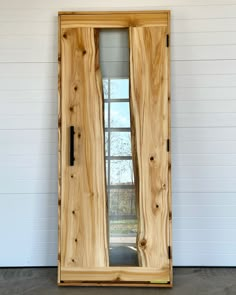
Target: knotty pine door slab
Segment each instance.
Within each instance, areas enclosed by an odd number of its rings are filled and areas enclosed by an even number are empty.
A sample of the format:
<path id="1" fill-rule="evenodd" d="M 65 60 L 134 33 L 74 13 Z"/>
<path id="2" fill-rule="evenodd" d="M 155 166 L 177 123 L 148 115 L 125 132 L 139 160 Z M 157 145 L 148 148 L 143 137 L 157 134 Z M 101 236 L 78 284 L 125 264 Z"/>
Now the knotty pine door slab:
<path id="1" fill-rule="evenodd" d="M 169 148 L 170 130 L 169 43 L 169 25 L 170 15 L 169 11 L 150 11 L 146 12 L 59 12 L 59 84 L 59 181 L 58 192 L 59 196 L 58 281 L 58 285 L 82 285 L 161 286 L 172 287 L 171 230 L 171 196 L 170 157 Z M 109 266 L 108 220 L 105 165 L 104 126 L 104 102 L 99 57 L 99 28 L 129 28 L 130 66 L 130 104 L 133 164 L 135 181 L 136 206 L 138 219 L 137 248 L 139 266 L 130 267 L 124 266 Z"/>

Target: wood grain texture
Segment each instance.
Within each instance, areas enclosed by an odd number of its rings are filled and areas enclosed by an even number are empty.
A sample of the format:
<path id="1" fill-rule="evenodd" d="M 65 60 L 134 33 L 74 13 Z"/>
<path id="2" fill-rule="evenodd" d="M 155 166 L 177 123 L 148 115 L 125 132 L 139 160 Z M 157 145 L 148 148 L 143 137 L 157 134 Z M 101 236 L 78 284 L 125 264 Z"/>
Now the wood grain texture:
<path id="1" fill-rule="evenodd" d="M 168 20 L 167 33 L 169 36 L 169 44 L 168 48 L 166 48 L 167 52 L 168 72 L 168 120 L 168 138 L 170 142 L 170 148 L 168 154 L 168 203 L 169 209 L 168 207 L 169 213 L 168 211 L 169 217 L 169 239 L 168 243 L 170 247 L 170 255 L 169 259 L 170 279 L 170 284 L 173 285 L 173 256 L 172 251 L 173 253 L 172 240 L 172 187 L 171 170 L 172 172 L 171 165 L 172 161 L 171 160 L 171 149 L 172 143 L 171 138 L 171 85 L 170 81 L 171 73 L 171 68 L 170 63 L 171 65 L 170 54 L 170 50 L 171 46 L 170 41 L 171 13 L 172 12 L 168 11 Z"/>
<path id="2" fill-rule="evenodd" d="M 61 146 L 62 172 L 61 193 L 62 197 L 61 204 L 61 267 L 65 268 L 70 267 L 104 267 L 108 266 L 108 258 L 106 210 L 105 169 L 104 145 L 103 107 L 102 82 L 99 68 L 98 53 L 98 40 L 94 28 L 78 28 L 76 29 L 62 29 L 61 34 L 62 74 L 62 98 L 61 107 L 63 111 L 61 123 Z M 74 141 L 74 151 L 75 159 L 74 166 L 69 166 L 69 128 L 72 124 L 75 128 Z"/>
<path id="3" fill-rule="evenodd" d="M 150 27 L 151 26 L 167 26 L 168 22 L 168 14 L 164 11 L 158 12 L 154 11 L 149 13 L 143 12 L 132 12 L 128 13 L 120 12 L 105 12 L 93 14 L 89 13 L 75 13 L 71 15 L 61 14 L 61 20 L 62 28 L 90 27 L 103 28 L 118 28 L 134 26 Z"/>
<path id="4" fill-rule="evenodd" d="M 168 283 L 169 281 L 169 269 L 167 268 L 161 270 L 157 268 L 152 268 L 130 267 L 124 267 L 90 268 L 81 268 L 73 267 L 64 269 L 62 266 L 61 273 L 61 280 L 66 281 L 103 281 L 122 282 L 145 282 L 156 281 Z"/>
<path id="5" fill-rule="evenodd" d="M 61 250 L 61 110 L 61 59 L 61 24 L 60 15 L 58 18 L 58 260 L 57 258 L 58 268 L 57 278 L 58 284 L 61 280 Z"/>
<path id="6" fill-rule="evenodd" d="M 143 287 L 156 288 L 154 287 L 163 288 L 170 288 L 174 286 L 170 283 L 166 283 L 164 284 L 160 283 L 140 282 L 105 282 L 107 281 L 93 282 L 84 281 L 82 282 L 78 281 L 70 282 L 66 282 L 62 281 L 64 282 L 58 283 L 58 286 L 73 286 L 90 287 L 88 286 L 95 287 Z"/>
<path id="7" fill-rule="evenodd" d="M 169 134 L 169 126 L 168 95 L 169 84 L 168 79 L 168 58 L 166 42 L 167 27 L 131 27 L 129 31 L 130 35 L 130 65 L 131 87 L 131 96 L 130 100 L 131 112 L 132 152 L 133 156 L 137 203 L 138 205 L 138 229 L 137 246 L 139 258 L 139 264 L 143 267 L 157 267 L 161 269 L 169 268 L 170 264 L 168 257 L 168 248 L 170 241 L 169 204 L 169 189 L 168 162 L 167 141 Z"/>

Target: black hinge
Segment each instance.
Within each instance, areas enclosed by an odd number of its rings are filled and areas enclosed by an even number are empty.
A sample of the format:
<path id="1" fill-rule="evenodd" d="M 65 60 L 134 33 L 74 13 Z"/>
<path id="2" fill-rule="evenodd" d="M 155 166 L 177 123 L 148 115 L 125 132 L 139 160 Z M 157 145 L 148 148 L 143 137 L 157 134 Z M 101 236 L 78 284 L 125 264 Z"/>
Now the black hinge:
<path id="1" fill-rule="evenodd" d="M 171 251 L 171 246 L 168 246 L 168 259 L 171 259 L 172 258 Z"/>
<path id="2" fill-rule="evenodd" d="M 170 141 L 171 140 L 167 139 L 167 152 L 171 151 L 170 150 Z"/>
<path id="3" fill-rule="evenodd" d="M 169 34 L 167 34 L 166 37 L 166 47 L 169 47 Z"/>

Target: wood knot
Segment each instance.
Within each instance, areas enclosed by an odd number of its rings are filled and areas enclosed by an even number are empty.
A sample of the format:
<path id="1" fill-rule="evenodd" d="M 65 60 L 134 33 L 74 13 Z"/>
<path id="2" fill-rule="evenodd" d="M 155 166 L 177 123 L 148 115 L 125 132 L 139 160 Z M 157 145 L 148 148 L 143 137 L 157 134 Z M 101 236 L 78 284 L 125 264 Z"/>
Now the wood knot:
<path id="1" fill-rule="evenodd" d="M 169 169 L 171 169 L 171 163 L 169 163 L 168 166 Z"/>
<path id="2" fill-rule="evenodd" d="M 77 238 L 75 238 L 75 242 L 77 242 Z"/>
<path id="3" fill-rule="evenodd" d="M 61 118 L 59 118 L 58 121 L 58 126 L 60 129 L 61 125 Z"/>
<path id="4" fill-rule="evenodd" d="M 72 260 L 73 264 L 75 261 L 73 258 Z"/>
<path id="5" fill-rule="evenodd" d="M 61 56 L 58 56 L 58 62 L 61 62 Z"/>
<path id="6" fill-rule="evenodd" d="M 58 206 L 61 206 L 61 200 L 58 200 Z"/>
<path id="7" fill-rule="evenodd" d="M 156 204 L 156 208 L 159 208 L 159 206 L 160 205 Z"/>
<path id="8" fill-rule="evenodd" d="M 83 50 L 82 54 L 83 53 L 84 56 L 87 52 L 86 51 L 86 50 Z"/>
<path id="9" fill-rule="evenodd" d="M 63 38 L 67 39 L 67 34 L 65 32 L 63 35 Z"/>
<path id="10" fill-rule="evenodd" d="M 78 136 L 78 138 L 81 138 L 81 133 L 79 133 Z"/>
<path id="11" fill-rule="evenodd" d="M 75 176 L 72 174 L 71 177 L 72 178 Z"/>
<path id="12" fill-rule="evenodd" d="M 166 184 L 162 184 L 162 189 L 165 190 L 166 188 Z"/>
<path id="13" fill-rule="evenodd" d="M 121 281 L 121 280 L 120 276 L 117 276 L 116 279 L 116 281 Z"/>
<path id="14" fill-rule="evenodd" d="M 76 85 L 74 88 L 74 91 L 77 91 L 78 87 Z"/>
<path id="15" fill-rule="evenodd" d="M 148 242 L 144 239 L 140 241 L 140 245 L 141 247 L 145 247 L 147 243 Z"/>
<path id="16" fill-rule="evenodd" d="M 73 216 L 75 213 L 74 209 L 72 212 Z"/>
<path id="17" fill-rule="evenodd" d="M 69 109 L 72 113 L 74 109 L 75 108 L 71 107 Z"/>
<path id="18" fill-rule="evenodd" d="M 150 158 L 150 161 L 154 161 L 154 157 L 152 155 Z"/>

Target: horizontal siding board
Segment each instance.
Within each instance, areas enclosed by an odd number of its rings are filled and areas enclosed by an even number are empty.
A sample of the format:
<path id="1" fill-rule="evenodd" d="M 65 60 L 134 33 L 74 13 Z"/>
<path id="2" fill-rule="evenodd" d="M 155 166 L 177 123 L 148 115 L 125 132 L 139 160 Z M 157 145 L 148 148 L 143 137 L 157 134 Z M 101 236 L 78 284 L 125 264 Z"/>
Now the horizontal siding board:
<path id="1" fill-rule="evenodd" d="M 173 218 L 182 218 L 183 216 L 186 218 L 216 218 L 222 219 L 226 218 L 230 218 L 234 221 L 235 215 L 236 206 L 231 206 L 230 204 L 227 206 L 215 206 L 211 204 L 212 205 L 206 206 L 198 206 L 194 205 L 194 206 L 189 205 L 181 206 L 177 206 L 173 207 Z M 224 240 L 220 238 L 221 239 L 218 239 L 219 242 L 224 242 Z M 175 240 L 179 240 L 177 236 L 175 236 Z M 216 238 L 215 241 L 217 241 L 218 240 Z"/>
<path id="2" fill-rule="evenodd" d="M 199 230 L 191 230 L 185 229 L 187 230 L 181 229 L 183 230 L 176 230 L 173 234 L 173 240 L 176 241 L 184 241 L 186 236 L 187 236 L 189 241 L 217 241 L 219 236 L 220 236 L 222 240 L 226 242 L 230 242 L 232 240 L 232 236 L 236 236 L 236 229 L 223 229 Z"/>
<path id="3" fill-rule="evenodd" d="M 175 218 L 174 221 L 173 226 L 173 230 L 207 230 L 212 231 L 210 230 L 215 230 L 220 229 L 218 230 L 223 230 L 227 229 L 234 230 L 236 229 L 236 217 L 233 221 L 232 218 L 221 218 L 221 219 L 214 217 L 213 218 L 209 218 L 205 217 L 206 218 Z M 221 254 L 225 254 L 226 250 L 221 248 Z M 232 250 L 235 246 L 235 244 L 233 248 L 231 244 Z M 215 247 L 212 251 L 216 250 Z M 205 250 L 209 250 L 207 247 Z M 175 251 L 177 250 L 175 247 Z"/>
<path id="4" fill-rule="evenodd" d="M 54 21 L 42 22 L 38 21 L 40 22 L 35 21 L 30 23 L 26 21 L 22 22 L 18 22 L 14 20 L 6 22 L 2 22 L 0 28 L 0 36 L 19 35 L 17 36 L 23 35 L 21 36 L 28 35 L 35 35 L 36 31 L 38 35 L 44 35 L 51 36 L 56 35 L 57 31 L 57 19 L 54 19 Z"/>
<path id="5" fill-rule="evenodd" d="M 172 128 L 172 141 L 183 141 L 181 140 L 188 141 L 192 141 L 196 140 L 200 141 L 221 140 L 223 141 L 228 140 L 234 140 L 236 132 L 236 127 L 229 128 L 225 128 L 223 127 L 221 128 L 194 128 L 194 130 L 191 129 L 193 128 Z"/>
<path id="6" fill-rule="evenodd" d="M 0 175 L 1 181 L 6 182 L 10 181 L 9 180 L 9 179 L 13 179 L 17 181 L 29 181 L 27 182 L 34 180 L 50 180 L 57 181 L 57 166 L 55 165 L 53 166 L 49 161 L 49 163 L 40 169 L 41 168 L 35 167 L 18 167 L 17 169 L 15 166 L 13 171 L 12 167 L 6 168 L 5 167 L 4 172 L 0 171 Z"/>
<path id="7" fill-rule="evenodd" d="M 57 113 L 57 102 L 53 103 L 52 102 L 48 103 L 44 102 L 42 103 L 34 102 L 36 103 L 32 103 L 26 102 L 28 103 L 1 103 L 0 115 L 9 114 L 10 112 L 12 116 L 14 115 L 19 116 L 24 115 L 41 115 L 42 113 L 45 115 L 56 115 Z"/>
<path id="8" fill-rule="evenodd" d="M 33 250 L 36 244 L 37 246 L 37 240 L 35 243 L 28 241 L 22 240 L 24 241 L 20 242 L 17 240 L 12 241 L 7 239 L 5 243 L 3 244 L 2 249 L 8 254 L 2 255 L 0 257 L 0 266 L 5 268 L 6 264 L 9 267 L 18 267 L 16 266 L 23 267 L 39 267 L 56 266 L 57 264 L 57 253 L 51 254 L 53 255 L 46 253 L 41 253 L 37 255 L 35 255 L 34 250 Z M 16 243 L 21 250 L 21 254 L 20 256 L 16 250 L 15 252 L 15 247 Z M 10 244 L 13 243 L 17 242 L 13 245 Z M 15 228 L 14 231 L 16 230 Z"/>
<path id="9" fill-rule="evenodd" d="M 178 210 L 178 206 L 214 206 L 221 206 L 227 210 L 226 206 L 236 206 L 236 200 L 235 193 L 174 193 L 173 196 L 173 205 L 175 208 L 175 210 Z M 197 220 L 197 218 L 194 218 L 193 222 L 196 222 L 196 226 L 198 225 L 197 221 L 202 222 L 204 222 L 204 220 L 207 222 L 211 221 L 206 218 Z M 235 224 L 236 220 L 231 220 L 229 217 L 225 216 L 225 220 L 222 220 L 223 223 L 226 219 L 227 222 L 232 222 L 232 224 Z M 184 215 L 183 217 L 178 217 L 183 220 L 187 220 Z M 220 222 L 220 220 L 217 221 Z M 215 220 L 216 222 L 216 217 Z M 191 218 L 190 221 L 192 220 Z"/>
<path id="10" fill-rule="evenodd" d="M 3 170 L 10 168 L 12 169 L 17 168 L 23 168 L 21 169 L 28 168 L 34 168 L 39 170 L 39 171 L 49 166 L 52 168 L 53 166 L 55 170 L 57 166 L 57 155 L 43 155 L 39 154 L 33 155 L 26 155 L 28 154 L 22 155 L 2 155 L 4 154 L 0 155 L 0 165 Z"/>
<path id="11" fill-rule="evenodd" d="M 41 22 L 51 22 L 53 18 L 55 21 L 57 16 L 57 15 L 55 11 L 52 9 L 41 9 L 25 7 L 25 9 L 22 9 L 22 7 L 19 9 L 11 9 L 7 8 L 3 9 L 0 10 L 0 23 L 3 22 L 9 22 L 9 20 L 20 22 L 24 22 L 27 21 L 32 22 L 36 21 Z"/>
<path id="12" fill-rule="evenodd" d="M 0 90 L 9 90 L 13 89 L 20 90 L 51 90 L 49 89 L 55 90 L 57 87 L 57 81 L 56 77 L 18 77 L 14 78 L 12 77 L 10 78 L 1 78 L 0 83 Z"/>
<path id="13" fill-rule="evenodd" d="M 214 61 L 216 60 L 212 61 L 173 61 L 172 64 L 172 78 L 175 81 L 176 76 L 185 75 L 196 75 L 194 76 L 201 75 L 211 75 L 236 74 L 236 60 L 220 60 Z"/>
<path id="14" fill-rule="evenodd" d="M 8 194 L 1 193 L 0 195 L 1 205 L 0 210 L 1 214 L 0 215 L 2 219 L 3 213 L 7 210 L 7 206 L 9 206 L 9 201 L 11 201 L 11 212 L 16 216 L 22 215 L 22 212 L 18 211 L 21 206 L 28 209 L 27 217 L 26 215 L 22 216 L 19 222 L 24 221 L 24 222 L 28 220 L 28 222 L 32 221 L 37 222 L 40 220 L 38 218 L 48 219 L 46 218 L 57 218 L 57 194 L 47 193 L 39 193 L 35 194 L 31 193 L 26 194 L 26 193 L 19 194 L 15 193 L 6 193 Z M 12 226 L 16 222 L 11 222 Z M 50 220 L 47 221 L 50 222 Z M 30 224 L 27 225 L 30 226 Z"/>
<path id="15" fill-rule="evenodd" d="M 46 115 L 42 113 L 38 114 L 40 115 L 21 115 L 23 116 L 1 115 L 0 118 L 0 129 L 50 129 L 54 128 L 53 129 L 57 128 L 58 122 L 57 115 Z"/>
<path id="16" fill-rule="evenodd" d="M 216 128 L 221 127 L 236 127 L 236 114 L 234 113 L 229 113 L 225 114 L 221 113 L 200 114 L 195 113 L 187 114 L 178 114 L 172 113 L 172 126 L 175 127 L 212 127 Z"/>
<path id="17" fill-rule="evenodd" d="M 31 50 L 33 55 L 34 51 L 36 52 L 34 53 L 40 53 L 40 51 L 49 51 L 49 53 L 53 52 L 56 53 L 57 49 L 57 40 L 56 35 L 25 35 L 21 36 L 13 34 L 13 35 L 4 36 L 4 42 L 0 42 L 0 50 L 14 50 L 12 49 L 19 50 Z"/>
<path id="18" fill-rule="evenodd" d="M 28 143 L 40 144 L 41 143 L 57 143 L 57 129 L 49 129 L 51 130 L 45 129 L 41 129 L 43 130 L 0 130 L 0 144 L 4 144 L 9 143 L 9 144 Z"/>
<path id="19" fill-rule="evenodd" d="M 0 102 L 9 102 L 7 103 L 14 102 L 23 102 L 21 103 L 30 102 L 30 103 L 37 102 L 48 102 L 48 103 L 52 102 L 56 103 L 57 101 L 57 91 L 56 89 L 38 90 L 16 90 L 10 89 L 12 90 L 0 90 Z"/>
<path id="20" fill-rule="evenodd" d="M 53 78 L 57 77 L 57 64 L 51 64 L 44 62 L 46 63 L 0 63 L 0 73 L 1 77 L 10 78 L 40 78 Z"/>
<path id="21" fill-rule="evenodd" d="M 18 142 L 18 143 L 14 145 L 10 143 L 5 143 L 0 145 L 0 153 L 4 154 L 5 155 L 33 155 L 38 154 L 45 155 L 43 154 L 50 155 L 56 155 L 57 153 L 57 143 L 50 143 L 52 142 L 36 144 L 38 143 L 34 143 L 28 144 L 26 143 Z"/>
<path id="22" fill-rule="evenodd" d="M 236 188 L 236 185 L 235 178 L 221 179 L 223 178 L 192 178 L 194 179 L 186 178 L 177 178 L 173 180 L 173 184 L 172 188 L 173 192 L 235 192 Z M 234 217 L 233 216 L 235 217 L 235 210 L 236 208 L 234 208 L 234 214 L 228 216 Z M 198 212 L 196 209 L 195 207 L 196 212 Z"/>
<path id="23" fill-rule="evenodd" d="M 172 157 L 172 164 L 178 166 L 184 165 L 185 166 L 235 166 L 236 164 L 236 153 L 232 154 L 215 154 L 211 153 L 205 154 L 201 154 L 197 153 L 193 154 L 186 154 L 182 153 L 184 154 L 173 154 Z"/>
<path id="24" fill-rule="evenodd" d="M 172 175 L 174 179 L 181 178 L 218 178 L 227 179 L 229 174 L 230 175 L 236 175 L 236 166 L 173 166 L 172 173 Z M 235 199 L 236 201 L 236 196 Z"/>
<path id="25" fill-rule="evenodd" d="M 216 113 L 224 113 L 226 117 L 228 112 L 229 113 L 236 113 L 236 100 L 230 100 L 226 101 L 222 100 L 214 101 L 196 101 L 198 100 L 192 101 L 173 101 L 172 104 L 172 113 L 178 114 L 181 113 L 185 114 L 194 113 L 205 113 L 209 114 Z M 236 75 L 235 77 L 235 83 L 236 81 Z M 206 83 L 208 83 L 207 80 Z"/>
<path id="26" fill-rule="evenodd" d="M 172 141 L 172 151 L 173 155 L 175 153 L 180 154 L 178 153 L 187 154 L 217 154 L 232 154 L 236 152 L 236 140 L 232 141 L 182 141 L 175 141 L 177 142 Z"/>
<path id="27" fill-rule="evenodd" d="M 217 243 L 215 242 L 210 242 L 206 241 L 202 242 L 203 241 L 199 241 L 191 242 L 193 241 L 188 242 L 174 241 L 175 251 L 178 252 L 184 253 L 184 252 L 189 254 L 192 252 L 197 252 L 195 253 L 206 255 L 204 254 L 225 255 L 226 252 L 229 256 L 234 254 L 234 248 L 236 247 L 236 243 L 222 242 Z"/>
<path id="28" fill-rule="evenodd" d="M 183 266 L 198 266 L 202 267 L 206 266 L 217 267 L 225 267 L 223 266 L 234 267 L 236 264 L 236 255 L 226 254 L 222 255 L 208 254 L 203 255 L 203 254 L 199 255 L 195 252 L 194 253 L 193 250 L 191 254 L 183 253 L 184 252 L 178 253 L 178 256 L 173 256 L 173 261 L 174 265 Z"/>
<path id="29" fill-rule="evenodd" d="M 57 193 L 57 180 L 29 180 L 31 181 L 25 180 L 16 180 L 14 179 L 10 182 L 3 182 L 0 188 L 0 194 L 7 194 L 5 193 L 15 194 L 20 193 L 18 194 L 27 193 L 29 194 L 38 193 L 42 194 L 47 193 Z M 50 208 L 47 209 L 50 210 Z"/>
<path id="30" fill-rule="evenodd" d="M 232 18 L 236 17 L 236 5 L 232 5 L 218 6 L 211 5 L 209 6 L 194 6 L 174 7 L 172 17 L 175 19 L 201 19 L 222 18 L 226 19 L 227 18 Z"/>
<path id="31" fill-rule="evenodd" d="M 171 46 L 175 47 L 176 46 L 194 46 L 199 47 L 197 46 L 222 45 L 232 45 L 236 44 L 236 32 L 232 31 L 228 32 L 229 31 L 220 32 L 216 31 L 218 32 L 196 32 L 193 34 L 192 32 L 186 33 L 185 32 L 179 33 L 175 32 L 177 33 L 172 32 L 171 36 L 170 41 Z"/>
<path id="32" fill-rule="evenodd" d="M 236 45 L 215 45 L 213 46 L 183 46 L 173 47 L 172 52 L 172 60 L 176 61 L 177 60 L 217 60 L 215 59 L 223 60 L 227 60 L 236 59 Z"/>
<path id="33" fill-rule="evenodd" d="M 43 48 L 43 49 L 38 51 L 38 49 L 36 48 L 32 48 L 28 49 L 0 49 L 0 63 L 9 63 L 16 62 L 14 63 L 21 62 L 46 62 L 50 63 L 52 62 L 56 62 L 55 53 L 56 52 L 53 48 L 53 50 L 47 50 L 47 48 Z"/>
<path id="34" fill-rule="evenodd" d="M 236 96 L 236 87 L 201 87 L 203 88 L 197 87 L 192 88 L 176 87 L 172 87 L 172 99 L 175 100 L 222 100 L 226 100 L 230 99 L 231 100 L 235 100 Z"/>
<path id="35" fill-rule="evenodd" d="M 189 32 L 193 33 L 198 32 L 227 32 L 234 31 L 235 33 L 236 22 L 236 18 L 229 18 L 231 19 L 223 18 L 216 18 L 212 19 L 208 18 L 210 19 L 201 19 L 181 20 L 173 20 L 171 24 L 172 25 L 171 30 L 173 32 L 179 33 L 184 32 Z"/>

